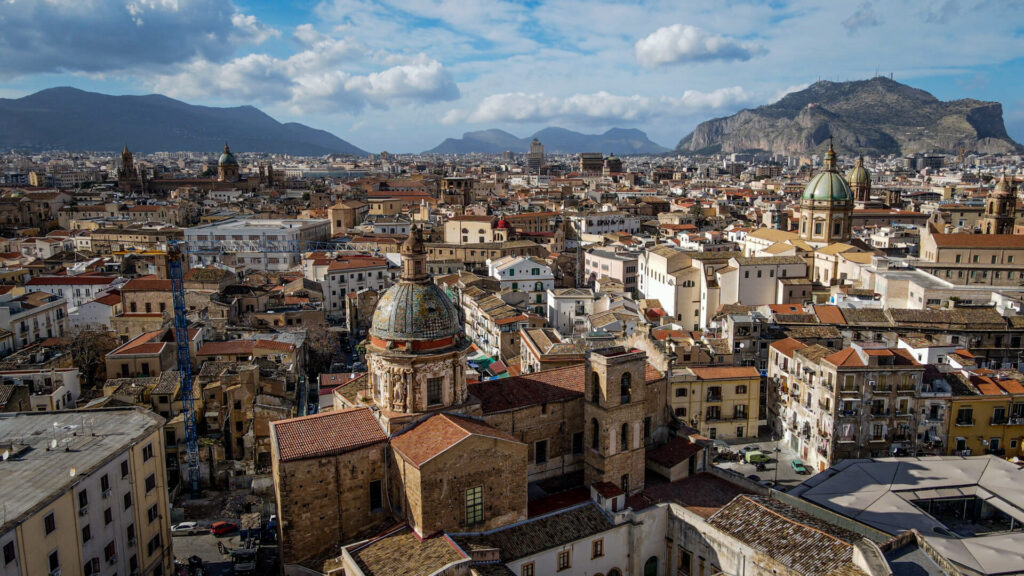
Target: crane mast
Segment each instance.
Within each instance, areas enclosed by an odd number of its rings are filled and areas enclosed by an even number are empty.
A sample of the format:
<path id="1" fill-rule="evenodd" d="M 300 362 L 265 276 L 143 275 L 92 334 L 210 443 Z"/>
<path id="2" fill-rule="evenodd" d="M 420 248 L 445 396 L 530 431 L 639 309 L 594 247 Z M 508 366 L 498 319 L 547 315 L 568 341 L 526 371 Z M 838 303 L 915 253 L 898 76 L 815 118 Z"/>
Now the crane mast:
<path id="1" fill-rule="evenodd" d="M 187 472 L 190 491 L 193 499 L 201 494 L 197 430 L 193 390 L 193 378 L 189 345 L 188 324 L 186 312 L 182 265 L 183 252 L 177 243 L 168 243 L 168 274 L 170 278 L 174 312 L 174 329 L 177 352 L 177 366 L 180 376 L 180 386 L 183 405 L 183 410 L 187 457 Z"/>

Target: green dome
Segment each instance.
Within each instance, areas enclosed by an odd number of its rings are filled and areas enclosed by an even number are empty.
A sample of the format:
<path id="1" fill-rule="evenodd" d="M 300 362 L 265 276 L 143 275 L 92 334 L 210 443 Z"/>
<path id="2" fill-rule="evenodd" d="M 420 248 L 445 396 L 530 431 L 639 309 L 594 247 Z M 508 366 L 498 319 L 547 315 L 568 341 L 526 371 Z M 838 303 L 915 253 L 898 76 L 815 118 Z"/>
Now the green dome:
<path id="1" fill-rule="evenodd" d="M 231 152 L 227 144 L 225 144 L 224 150 L 218 161 L 218 166 L 231 165 L 238 165 L 237 160 Z"/>
<path id="2" fill-rule="evenodd" d="M 805 188 L 802 198 L 806 200 L 835 201 L 850 201 L 853 197 L 852 192 L 846 180 L 839 173 L 826 171 L 818 174 L 812 178 Z"/>
<path id="3" fill-rule="evenodd" d="M 852 201 L 853 195 L 850 186 L 837 169 L 836 155 L 830 143 L 828 151 L 826 152 L 823 171 L 813 177 L 808 183 L 802 196 L 803 200 L 826 201 Z"/>
<path id="4" fill-rule="evenodd" d="M 863 165 L 863 158 L 858 158 L 855 167 L 847 173 L 846 179 L 850 185 L 861 184 L 865 185 L 870 184 L 870 173 Z"/>

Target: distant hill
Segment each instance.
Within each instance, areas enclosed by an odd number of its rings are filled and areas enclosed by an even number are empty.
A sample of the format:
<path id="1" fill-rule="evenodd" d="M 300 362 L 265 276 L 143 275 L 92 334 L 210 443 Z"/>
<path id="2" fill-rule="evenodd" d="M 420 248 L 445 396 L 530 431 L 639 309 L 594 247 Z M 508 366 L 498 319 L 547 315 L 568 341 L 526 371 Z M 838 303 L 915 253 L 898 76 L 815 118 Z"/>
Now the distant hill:
<path id="1" fill-rule="evenodd" d="M 171 151 L 218 151 L 228 142 L 233 150 L 302 155 L 350 154 L 367 155 L 365 151 L 327 132 L 296 123 L 281 123 L 252 106 L 221 108 L 192 105 L 160 95 L 130 96 L 112 96 L 65 87 L 44 90 L 18 99 L 0 99 L 0 149 L 120 150 L 126 143 L 131 150 L 140 152 Z"/>
<path id="2" fill-rule="evenodd" d="M 1001 104 L 968 99 L 942 102 L 929 93 L 883 77 L 876 77 L 869 80 L 835 83 L 822 80 L 802 90 L 788 94 L 774 104 L 743 110 L 731 116 L 703 122 L 677 144 L 676 150 L 685 153 L 704 153 L 756 151 L 797 155 L 819 151 L 822 144 L 832 134 L 838 150 L 848 153 L 873 154 L 906 154 L 926 152 L 956 153 L 961 146 L 970 152 L 991 153 L 1018 151 L 1022 147 L 1009 137 L 1004 126 Z"/>
<path id="3" fill-rule="evenodd" d="M 544 146 L 546 152 L 561 153 L 602 152 L 620 155 L 635 154 L 659 154 L 670 150 L 651 141 L 644 132 L 634 129 L 612 128 L 602 134 L 585 134 L 557 127 L 551 127 L 543 129 L 528 137 L 520 138 L 502 130 L 494 129 L 464 133 L 461 139 L 449 138 L 425 153 L 444 154 L 465 154 L 474 153 L 497 154 L 507 151 L 526 153 L 533 138 L 537 138 Z"/>

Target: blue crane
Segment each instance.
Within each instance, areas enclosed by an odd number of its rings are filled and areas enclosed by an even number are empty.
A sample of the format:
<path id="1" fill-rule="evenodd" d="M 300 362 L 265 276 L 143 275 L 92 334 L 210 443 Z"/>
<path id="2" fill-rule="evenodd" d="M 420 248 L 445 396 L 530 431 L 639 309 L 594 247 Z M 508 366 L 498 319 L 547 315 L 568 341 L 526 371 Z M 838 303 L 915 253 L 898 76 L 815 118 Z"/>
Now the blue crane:
<path id="1" fill-rule="evenodd" d="M 183 252 L 176 241 L 168 244 L 168 274 L 170 278 L 174 310 L 174 328 L 177 351 L 177 367 L 180 375 L 186 443 L 188 476 L 190 491 L 193 498 L 199 497 L 201 493 L 197 426 L 194 402 L 192 370 L 184 290 L 182 264 Z"/>

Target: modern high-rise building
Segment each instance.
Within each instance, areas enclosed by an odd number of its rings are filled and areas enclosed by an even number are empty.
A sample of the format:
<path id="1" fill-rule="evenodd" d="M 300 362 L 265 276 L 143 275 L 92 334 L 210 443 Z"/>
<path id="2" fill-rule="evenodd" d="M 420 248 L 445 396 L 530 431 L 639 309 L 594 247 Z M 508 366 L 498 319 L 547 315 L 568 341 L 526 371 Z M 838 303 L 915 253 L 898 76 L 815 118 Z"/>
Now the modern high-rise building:
<path id="1" fill-rule="evenodd" d="M 527 156 L 527 167 L 532 172 L 538 172 L 544 163 L 544 146 L 535 137 L 530 144 L 529 152 Z"/>

